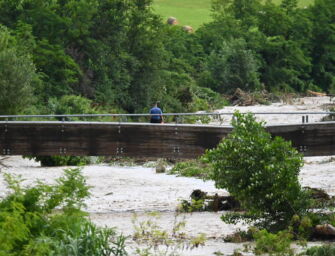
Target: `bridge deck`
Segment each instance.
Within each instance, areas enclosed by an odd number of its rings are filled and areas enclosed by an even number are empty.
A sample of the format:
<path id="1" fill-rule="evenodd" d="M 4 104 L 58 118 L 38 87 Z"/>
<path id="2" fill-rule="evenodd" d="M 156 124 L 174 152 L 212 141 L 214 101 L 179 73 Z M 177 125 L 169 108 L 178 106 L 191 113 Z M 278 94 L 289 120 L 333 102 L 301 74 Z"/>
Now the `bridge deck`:
<path id="1" fill-rule="evenodd" d="M 14 121 L 12 122 L 0 122 L 0 154 L 5 155 L 49 155 L 104 156 L 108 155 L 115 156 L 162 158 L 194 158 L 204 153 L 206 149 L 214 148 L 233 128 L 229 126 L 196 125 L 184 124 L 159 124 L 137 123 L 91 122 L 40 122 Z M 269 132 L 275 136 L 280 136 L 291 141 L 295 147 L 307 156 L 335 155 L 335 121 L 318 123 L 287 125 L 272 125 L 266 127 Z"/>

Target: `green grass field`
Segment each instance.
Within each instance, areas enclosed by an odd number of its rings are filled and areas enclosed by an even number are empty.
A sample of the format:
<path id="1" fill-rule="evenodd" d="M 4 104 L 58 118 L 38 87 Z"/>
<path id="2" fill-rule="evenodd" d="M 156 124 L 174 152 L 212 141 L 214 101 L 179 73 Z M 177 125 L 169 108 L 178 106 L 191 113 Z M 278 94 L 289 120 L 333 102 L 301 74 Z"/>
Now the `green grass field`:
<path id="1" fill-rule="evenodd" d="M 153 7 L 156 12 L 162 16 L 164 20 L 171 16 L 176 17 L 178 20 L 180 25 L 190 25 L 195 29 L 199 28 L 202 24 L 211 21 L 211 0 L 154 0 L 154 4 Z M 312 0 L 299 0 L 299 6 L 303 7 L 304 6 L 308 5 L 314 1 Z M 276 3 L 280 3 L 282 0 L 272 0 Z"/>
<path id="2" fill-rule="evenodd" d="M 171 16 L 176 17 L 180 25 L 191 25 L 194 29 L 198 28 L 201 24 L 205 23 L 211 20 L 210 13 L 211 4 L 211 0 L 154 0 L 154 10 L 163 17 L 164 20 Z"/>

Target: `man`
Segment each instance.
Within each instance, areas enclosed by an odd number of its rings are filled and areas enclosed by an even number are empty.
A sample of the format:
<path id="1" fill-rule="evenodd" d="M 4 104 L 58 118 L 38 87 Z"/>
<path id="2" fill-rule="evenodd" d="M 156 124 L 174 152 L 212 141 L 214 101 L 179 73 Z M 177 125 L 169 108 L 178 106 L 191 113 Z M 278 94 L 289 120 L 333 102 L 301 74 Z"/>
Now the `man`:
<path id="1" fill-rule="evenodd" d="M 153 108 L 150 109 L 151 119 L 150 117 L 150 122 L 153 123 L 163 123 L 163 120 L 162 111 L 158 106 L 158 102 L 156 102 Z"/>

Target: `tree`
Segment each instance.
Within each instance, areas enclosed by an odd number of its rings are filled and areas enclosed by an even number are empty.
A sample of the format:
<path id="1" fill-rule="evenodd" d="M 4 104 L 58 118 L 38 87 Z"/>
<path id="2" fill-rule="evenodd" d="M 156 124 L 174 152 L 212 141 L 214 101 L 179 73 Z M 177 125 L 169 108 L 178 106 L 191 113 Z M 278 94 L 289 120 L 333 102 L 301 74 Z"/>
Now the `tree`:
<path id="1" fill-rule="evenodd" d="M 232 123 L 233 127 L 233 131 L 214 149 L 207 152 L 205 156 L 209 162 L 213 165 L 213 177 L 216 187 L 228 189 L 229 193 L 242 203 L 242 207 L 248 212 L 240 217 L 244 219 L 250 218 L 258 224 L 270 229 L 282 229 L 287 227 L 291 219 L 295 214 L 299 215 L 303 214 L 308 205 L 305 193 L 301 188 L 298 180 L 298 176 L 302 163 L 302 155 L 298 153 L 296 149 L 292 148 L 291 143 L 279 137 L 271 138 L 271 135 L 264 130 L 263 123 L 256 122 L 253 114 L 245 114 L 235 113 Z"/>
<path id="2" fill-rule="evenodd" d="M 96 49 L 92 49 L 93 57 L 99 56 L 96 63 L 93 63 L 93 69 L 96 75 L 97 81 L 97 100 L 103 103 L 115 104 L 120 106 L 129 112 L 138 112 L 151 105 L 154 100 L 157 100 L 164 90 L 161 83 L 162 67 L 164 60 L 164 50 L 162 42 L 162 24 L 159 16 L 154 14 L 150 7 L 152 0 L 146 0 L 126 1 L 124 0 L 104 0 L 99 2 L 98 12 L 94 20 L 94 26 L 95 30 L 93 36 L 96 40 L 90 45 Z"/>
<path id="3" fill-rule="evenodd" d="M 248 91 L 256 90 L 260 88 L 260 84 L 258 71 L 259 65 L 252 51 L 246 48 L 246 44 L 243 39 L 238 40 L 233 40 L 228 42 L 224 42 L 220 50 L 212 52 L 209 56 L 207 64 L 207 69 L 204 73 L 203 81 L 206 86 L 210 87 L 217 91 L 227 93 L 233 93 L 238 88 Z"/>
<path id="4" fill-rule="evenodd" d="M 92 106 L 92 101 L 86 98 L 80 96 L 72 95 L 65 95 L 58 100 L 57 98 L 51 98 L 48 103 L 50 112 L 58 115 L 73 114 L 97 114 L 97 112 Z M 87 118 L 86 117 L 82 118 L 78 117 L 72 117 L 71 120 L 87 120 Z"/>
<path id="5" fill-rule="evenodd" d="M 282 7 L 268 2 L 264 5 L 258 15 L 259 30 L 264 34 L 264 38 L 260 43 L 260 47 L 258 53 L 262 56 L 263 64 L 260 70 L 261 74 L 261 80 L 269 90 L 286 91 L 305 91 L 310 82 L 311 61 L 309 57 L 309 41 L 311 33 L 311 25 L 303 12 L 299 10 L 294 10 L 294 0 L 287 0 L 282 3 Z"/>
<path id="6" fill-rule="evenodd" d="M 316 0 L 314 4 L 311 9 L 313 25 L 312 56 L 313 68 L 312 73 L 315 83 L 323 89 L 328 91 L 335 92 L 335 25 L 334 27 L 335 19 L 335 2 L 331 0 Z"/>
<path id="7" fill-rule="evenodd" d="M 36 78 L 35 67 L 30 56 L 24 53 L 20 52 L 16 44 L 16 39 L 10 35 L 9 30 L 2 26 L 0 26 L 0 113 L 5 115 L 20 114 L 32 101 L 32 83 Z"/>
<path id="8" fill-rule="evenodd" d="M 256 23 L 256 15 L 261 5 L 261 1 L 259 0 L 214 0 L 212 3 L 212 9 L 214 13 L 214 17 L 217 16 L 217 17 L 221 16 L 230 15 L 236 19 L 242 21 L 243 26 L 250 27 L 250 26 L 254 26 Z"/>

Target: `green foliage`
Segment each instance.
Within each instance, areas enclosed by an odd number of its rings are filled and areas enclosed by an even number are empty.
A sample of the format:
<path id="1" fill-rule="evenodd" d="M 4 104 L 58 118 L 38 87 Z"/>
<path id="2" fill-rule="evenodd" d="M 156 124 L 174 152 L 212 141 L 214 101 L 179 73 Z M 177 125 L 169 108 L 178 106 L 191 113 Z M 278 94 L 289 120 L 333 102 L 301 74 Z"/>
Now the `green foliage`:
<path id="1" fill-rule="evenodd" d="M 26 158 L 35 160 L 36 161 L 41 163 L 41 166 L 82 166 L 90 163 L 90 158 L 88 157 L 74 156 L 62 156 L 58 155 L 60 156 L 25 156 Z"/>
<path id="2" fill-rule="evenodd" d="M 180 176 L 191 177 L 198 177 L 204 179 L 209 179 L 211 175 L 212 171 L 211 167 L 210 165 L 205 163 L 200 160 L 188 160 L 190 161 L 179 162 L 171 169 L 169 173 L 171 174 L 175 174 Z"/>
<path id="3" fill-rule="evenodd" d="M 309 220 L 308 221 L 309 223 L 307 223 L 313 227 L 314 227 L 317 225 L 322 225 L 327 223 L 333 226 L 335 226 L 335 215 L 332 213 L 325 213 L 321 211 L 316 211 L 314 212 L 309 212 L 307 216 Z M 294 223 L 292 223 L 293 228 L 295 227 Z M 310 230 L 309 232 L 313 231 L 314 230 Z M 307 229 L 304 230 L 308 231 Z M 310 222 L 312 224 L 309 224 Z M 308 236 L 305 237 L 308 238 Z"/>
<path id="4" fill-rule="evenodd" d="M 138 246 L 135 251 L 135 255 L 142 256 L 154 256 L 158 255 L 165 256 L 178 256 L 180 251 L 187 250 L 191 250 L 205 244 L 206 238 L 204 234 L 200 233 L 194 237 L 189 237 L 185 234 L 184 230 L 186 223 L 184 220 L 179 220 L 177 215 L 175 218 L 174 224 L 171 230 L 166 230 L 157 224 L 160 217 L 158 213 L 153 212 L 148 214 L 148 218 L 143 221 L 139 221 L 137 216 L 135 214 L 132 221 L 134 228 L 134 233 L 132 237 Z"/>
<path id="5" fill-rule="evenodd" d="M 292 241 L 292 235 L 287 231 L 281 231 L 276 234 L 270 233 L 268 231 L 264 230 L 260 230 L 255 233 L 254 236 L 256 243 L 254 250 L 255 254 L 258 255 L 264 255 L 262 254 L 266 253 L 269 255 L 285 256 L 294 255 L 293 251 L 290 247 L 290 245 Z"/>
<path id="6" fill-rule="evenodd" d="M 199 31 L 203 47 L 207 53 L 215 52 L 219 53 L 217 50 L 221 48 L 222 41 L 227 42 L 238 40 L 243 40 L 247 43 L 244 47 L 246 51 L 252 52 L 254 62 L 259 65 L 256 71 L 259 71 L 259 75 L 254 76 L 270 91 L 303 91 L 310 86 L 314 86 L 314 82 L 310 77 L 312 69 L 312 64 L 310 54 L 310 40 L 312 40 L 312 20 L 309 12 L 295 7 L 294 1 L 286 1 L 280 6 L 274 4 L 270 1 L 260 1 L 256 0 L 248 1 L 240 0 L 226 1 L 218 0 L 213 2 L 213 7 L 214 21 L 205 25 Z M 210 84 L 211 75 L 205 73 L 204 75 Z M 245 77 L 240 75 L 236 77 L 241 79 Z"/>
<path id="7" fill-rule="evenodd" d="M 92 68 L 96 74 L 97 82 L 97 100 L 104 104 L 116 104 L 129 112 L 140 111 L 151 103 L 160 98 L 164 92 L 163 84 L 161 83 L 163 58 L 165 52 L 162 46 L 162 25 L 160 21 L 160 17 L 154 14 L 150 8 L 151 0 L 128 1 L 120 0 L 114 1 L 106 0 L 98 3 L 98 12 L 94 20 L 95 31 L 93 37 L 101 40 L 90 43 L 94 56 L 100 56 L 99 60 Z"/>
<path id="8" fill-rule="evenodd" d="M 292 148 L 291 143 L 279 137 L 271 138 L 271 136 L 264 128 L 261 123 L 256 122 L 252 114 L 241 114 L 236 112 L 232 122 L 233 130 L 216 148 L 207 152 L 205 156 L 205 160 L 209 161 L 213 167 L 213 177 L 216 187 L 227 189 L 232 196 L 242 203 L 242 207 L 247 210 L 246 215 L 239 216 L 246 219 L 248 217 L 255 220 L 265 227 L 272 229 L 282 229 L 287 227 L 291 219 L 294 215 L 303 215 L 308 206 L 307 195 L 302 190 L 298 180 L 298 176 L 302 163 L 302 155 Z"/>
<path id="9" fill-rule="evenodd" d="M 96 109 L 92 107 L 92 101 L 86 98 L 80 96 L 72 95 L 65 95 L 58 100 L 54 98 L 49 99 L 48 104 L 48 108 L 51 113 L 59 115 L 70 114 L 96 114 L 98 113 Z M 69 121 L 71 120 L 74 121 L 82 120 L 84 121 L 88 119 L 87 117 L 71 117 L 70 119 L 68 118 L 64 120 Z M 63 118 L 59 118 L 59 120 L 63 120 Z"/>
<path id="10" fill-rule="evenodd" d="M 163 0 L 154 0 L 153 9 L 165 19 L 171 16 L 177 17 L 180 25 L 191 25 L 195 29 L 197 29 L 203 25 L 211 21 L 211 3 L 214 1 L 208 0 L 171 0 L 167 1 Z M 298 6 L 303 7 L 308 6 L 313 3 L 313 0 L 298 0 Z M 280 0 L 273 0 L 272 2 L 278 5 L 283 1 Z"/>
<path id="11" fill-rule="evenodd" d="M 42 78 L 44 82 L 44 87 L 42 92 L 41 90 L 41 98 L 46 102 L 49 96 L 55 97 L 60 97 L 64 95 L 74 93 L 79 81 L 81 72 L 79 67 L 77 63 L 65 52 L 64 48 L 60 45 L 54 44 L 50 44 L 50 42 L 44 39 L 37 43 L 37 46 L 34 53 L 34 62 L 38 66 L 40 70 L 43 74 Z"/>
<path id="12" fill-rule="evenodd" d="M 92 101 L 94 105 L 109 112 L 113 109 L 123 112 L 147 112 L 153 102 L 161 101 L 164 112 L 184 112 L 202 110 L 210 110 L 225 104 L 218 93 L 232 93 L 237 88 L 250 92 L 264 88 L 268 91 L 281 92 L 304 91 L 311 88 L 331 92 L 335 90 L 334 75 L 334 40 L 333 36 L 334 0 L 316 0 L 314 5 L 302 8 L 309 0 L 298 2 L 294 0 L 275 1 L 245 0 L 215 0 L 212 4 L 212 18 L 208 17 L 210 2 L 185 0 L 163 2 L 159 0 L 104 0 L 100 1 L 90 0 L 51 1 L 31 0 L 18 1 L 14 0 L 0 0 L 1 43 L 0 48 L 0 77 L 2 112 L 6 114 L 15 113 L 43 113 L 53 111 L 52 105 L 66 95 L 79 95 Z M 192 33 L 187 33 L 179 26 L 167 26 L 153 8 L 170 11 L 169 7 L 178 5 L 181 10 L 182 20 L 186 12 L 190 12 L 189 19 L 202 23 L 197 14 L 197 8 L 208 18 L 208 22 Z M 164 15 L 177 16 L 172 13 Z M 62 108 L 61 112 L 68 112 Z"/>
<path id="13" fill-rule="evenodd" d="M 154 0 L 153 9 L 164 18 L 164 22 L 167 18 L 172 16 L 177 18 L 180 25 L 191 25 L 195 30 L 199 27 L 204 23 L 211 21 L 210 13 L 210 9 L 211 1 L 209 0 L 172 0 L 168 1 L 160 0 Z"/>
<path id="14" fill-rule="evenodd" d="M 178 207 L 178 211 L 183 212 L 195 212 L 207 210 L 205 208 L 205 200 L 203 199 L 198 199 L 200 200 L 195 199 L 191 199 L 190 203 L 188 200 L 182 200 L 181 204 Z"/>
<path id="15" fill-rule="evenodd" d="M 224 42 L 220 48 L 216 52 L 212 52 L 209 56 L 207 64 L 207 70 L 204 75 L 209 76 L 204 78 L 206 86 L 211 87 L 215 90 L 226 93 L 233 93 L 238 88 L 248 91 L 252 91 L 260 88 L 259 74 L 258 73 L 259 66 L 255 57 L 252 51 L 246 49 L 246 43 L 242 40 L 234 40 L 230 42 Z"/>
<path id="16" fill-rule="evenodd" d="M 310 248 L 306 251 L 302 253 L 301 254 L 301 255 L 312 256 L 328 256 L 335 255 L 335 247 L 333 244 L 329 244 L 327 245 L 319 246 L 315 246 Z"/>
<path id="17" fill-rule="evenodd" d="M 301 217 L 297 215 L 296 215 L 294 216 L 293 216 L 290 224 L 290 228 L 293 233 L 295 236 L 295 238 L 301 240 L 299 241 L 309 240 L 313 232 L 313 227 L 315 226 L 310 216 L 305 216 Z"/>
<path id="18" fill-rule="evenodd" d="M 311 53 L 313 64 L 313 69 L 312 74 L 316 84 L 318 84 L 322 89 L 326 90 L 333 91 L 335 87 L 335 79 L 334 74 L 335 70 L 334 61 L 335 55 L 334 46 L 333 48 L 335 42 L 334 33 L 335 4 L 334 1 L 328 0 L 316 0 L 314 4 L 311 9 L 313 22 L 313 39 L 311 40 L 312 48 L 312 53 Z"/>
<path id="19" fill-rule="evenodd" d="M 15 38 L 10 34 L 9 30 L 0 25 L 0 114 L 8 115 L 21 113 L 32 101 L 32 92 L 33 90 L 32 85 L 37 76 L 35 72 L 35 67 L 29 54 L 22 52 Z"/>
<path id="20" fill-rule="evenodd" d="M 80 210 L 84 205 L 84 200 L 89 194 L 89 188 L 86 184 L 85 178 L 81 174 L 81 170 L 77 168 L 75 169 L 65 169 L 63 177 L 57 179 L 55 185 L 46 185 L 41 182 L 37 182 L 35 186 L 24 188 L 20 186 L 20 180 L 8 174 L 5 174 L 5 179 L 11 192 L 0 201 L 0 255 L 85 255 L 89 256 L 94 255 L 115 255 L 119 256 L 126 255 L 124 248 L 124 242 L 125 238 L 121 236 L 117 236 L 113 229 L 102 229 L 97 227 L 88 220 L 85 213 Z"/>

